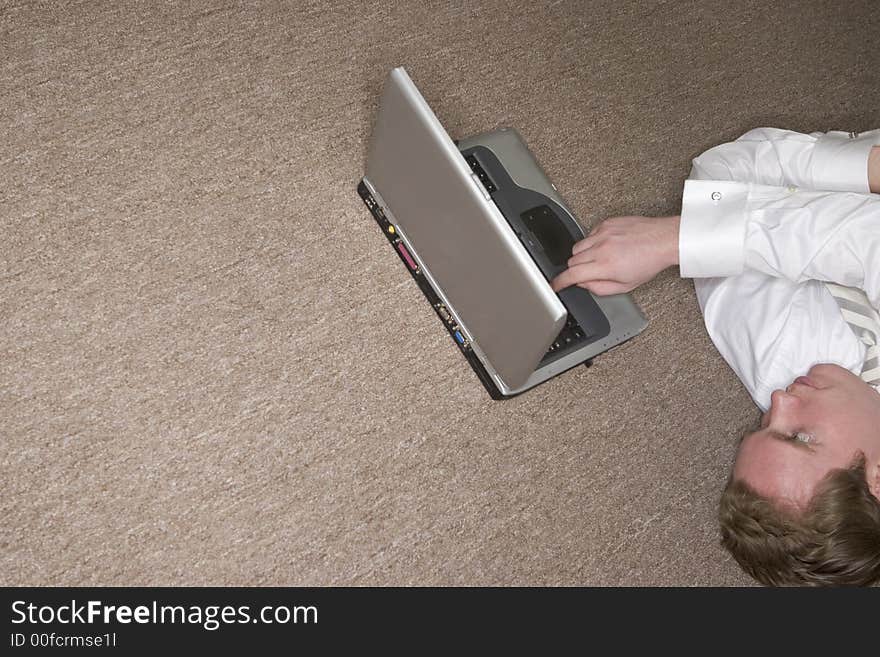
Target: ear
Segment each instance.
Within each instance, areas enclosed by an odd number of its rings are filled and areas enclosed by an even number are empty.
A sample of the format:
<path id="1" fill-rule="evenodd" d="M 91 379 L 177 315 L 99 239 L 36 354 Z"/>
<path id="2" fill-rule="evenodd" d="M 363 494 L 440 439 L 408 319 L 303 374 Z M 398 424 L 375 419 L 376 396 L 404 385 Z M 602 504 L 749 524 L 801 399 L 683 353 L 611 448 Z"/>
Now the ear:
<path id="1" fill-rule="evenodd" d="M 870 491 L 874 497 L 880 500 L 880 459 L 866 465 L 866 474 L 868 486 Z"/>

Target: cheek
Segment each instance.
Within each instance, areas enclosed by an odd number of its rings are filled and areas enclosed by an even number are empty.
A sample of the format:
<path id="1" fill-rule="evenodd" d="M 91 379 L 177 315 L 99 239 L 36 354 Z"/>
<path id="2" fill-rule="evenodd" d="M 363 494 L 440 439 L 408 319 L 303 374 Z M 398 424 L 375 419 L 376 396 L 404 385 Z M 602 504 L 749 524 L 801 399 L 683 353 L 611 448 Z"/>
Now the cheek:
<path id="1" fill-rule="evenodd" d="M 807 430 L 816 435 L 822 434 L 826 439 L 830 437 L 839 438 L 839 434 L 851 432 L 864 419 L 865 415 L 859 408 L 861 404 L 857 396 L 841 394 L 845 391 L 835 389 L 822 391 L 818 394 L 812 395 L 801 403 L 797 411 Z"/>
<path id="2" fill-rule="evenodd" d="M 833 424 L 827 424 L 822 428 L 820 440 L 824 459 L 830 467 L 847 467 L 853 462 L 859 452 L 864 452 L 866 447 L 866 437 L 873 434 L 868 432 L 876 432 L 876 428 L 871 428 L 852 418 L 847 418 Z"/>
<path id="3" fill-rule="evenodd" d="M 863 396 L 857 395 L 834 394 L 821 396 L 806 410 L 807 420 L 815 428 L 814 432 L 822 442 L 832 445 L 858 445 L 861 436 L 878 431 L 878 416 L 873 410 L 872 405 L 867 403 Z"/>
<path id="4" fill-rule="evenodd" d="M 770 464 L 776 460 L 775 444 L 771 442 L 759 431 L 744 437 L 737 452 L 736 458 L 733 465 L 732 474 L 735 479 L 752 480 L 754 476 L 762 473 Z"/>

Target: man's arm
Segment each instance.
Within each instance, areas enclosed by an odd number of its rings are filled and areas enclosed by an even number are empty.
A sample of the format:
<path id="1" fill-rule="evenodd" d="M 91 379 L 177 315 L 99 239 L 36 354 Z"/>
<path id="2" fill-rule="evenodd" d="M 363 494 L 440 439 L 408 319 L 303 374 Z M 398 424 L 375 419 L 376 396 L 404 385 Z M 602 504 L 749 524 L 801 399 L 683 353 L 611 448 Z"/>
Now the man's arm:
<path id="1" fill-rule="evenodd" d="M 807 135 L 769 128 L 760 128 L 750 132 L 734 142 L 719 145 L 695 158 L 690 178 L 685 184 L 680 225 L 679 256 L 682 277 L 698 278 L 731 276 L 741 273 L 745 264 L 747 225 L 768 207 L 758 207 L 774 194 L 764 187 L 779 189 L 772 208 L 776 212 L 787 207 L 797 208 L 802 201 L 801 192 L 849 192 L 868 195 L 872 190 L 871 182 L 877 175 L 874 148 L 880 144 L 880 130 L 857 133 L 832 132 Z M 780 251 L 811 249 L 809 244 L 793 245 L 787 242 L 774 245 Z M 826 219 L 837 219 L 846 215 L 832 208 L 822 208 Z M 761 269 L 765 273 L 776 276 L 789 276 L 784 273 Z M 804 239 L 811 238 L 807 230 L 801 230 L 798 235 Z M 835 272 L 827 272 L 819 279 L 833 279 Z M 817 248 L 822 242 L 812 239 L 812 244 Z"/>
<path id="2" fill-rule="evenodd" d="M 798 192 L 792 186 L 785 188 L 758 187 L 728 180 L 687 181 L 682 216 L 657 218 L 641 217 L 619 217 L 607 220 L 575 246 L 568 268 L 552 282 L 557 291 L 574 283 L 600 295 L 627 292 L 646 282 L 667 267 L 681 263 L 683 277 L 714 277 L 741 274 L 747 261 L 749 213 L 754 218 L 750 266 L 769 275 L 786 277 L 798 281 L 813 278 L 863 286 L 868 282 L 851 269 L 869 263 L 850 260 L 848 272 L 835 265 L 833 254 L 809 265 L 811 255 L 834 234 L 860 242 L 860 248 L 873 244 L 878 252 L 860 256 L 880 262 L 880 217 L 874 217 L 878 200 L 867 195 L 820 192 Z M 825 160 L 829 150 L 836 152 L 850 168 L 847 178 L 839 178 L 836 185 L 880 193 L 880 145 L 864 151 L 864 143 L 859 143 L 859 156 L 853 146 L 856 140 L 824 140 L 824 152 L 813 165 L 826 172 L 832 168 Z M 744 159 L 767 149 L 757 139 L 745 139 L 757 131 L 753 131 L 740 140 L 722 146 L 735 148 L 735 154 L 720 146 L 695 159 L 693 172 L 699 177 L 713 175 L 718 178 L 735 174 L 732 169 L 745 167 Z M 776 176 L 791 183 L 810 174 L 809 167 L 781 164 L 786 158 L 776 157 L 777 163 L 765 152 L 762 165 L 736 174 L 765 182 Z M 780 153 L 779 140 L 797 141 L 805 135 L 774 131 L 778 138 L 772 152 Z M 781 230 L 778 220 L 787 215 L 791 230 Z M 880 133 L 875 131 L 864 135 L 880 141 Z M 686 220 L 690 229 L 682 232 L 681 224 Z M 873 299 L 880 296 L 880 279 Z M 852 166 L 861 160 L 861 173 Z M 837 238 L 837 248 L 848 248 Z M 833 174 L 824 173 L 829 182 Z"/>
<path id="3" fill-rule="evenodd" d="M 880 307 L 880 195 L 874 194 L 812 192 L 790 192 L 790 198 L 781 197 L 788 191 L 776 192 L 774 188 L 757 188 L 751 196 L 747 204 L 742 261 L 745 268 L 800 283 L 810 280 L 827 281 L 863 290 L 875 308 Z"/>
<path id="4" fill-rule="evenodd" d="M 880 129 L 859 134 L 836 131 L 805 134 L 774 128 L 758 128 L 748 132 L 736 140 L 713 147 L 694 159 L 690 179 L 732 181 L 782 187 L 793 186 L 820 191 L 845 191 L 863 193 L 869 193 L 866 164 L 873 146 L 880 144 Z"/>

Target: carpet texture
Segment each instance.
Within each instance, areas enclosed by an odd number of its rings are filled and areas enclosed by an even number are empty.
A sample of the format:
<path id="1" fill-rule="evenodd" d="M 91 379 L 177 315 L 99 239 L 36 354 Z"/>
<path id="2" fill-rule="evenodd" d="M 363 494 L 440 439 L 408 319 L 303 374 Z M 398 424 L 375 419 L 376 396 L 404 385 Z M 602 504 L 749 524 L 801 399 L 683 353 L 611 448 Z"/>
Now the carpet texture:
<path id="1" fill-rule="evenodd" d="M 745 585 L 751 582 L 717 544 L 716 507 L 740 435 L 756 424 L 759 412 L 706 337 L 691 283 L 670 270 L 634 294 L 651 323 L 639 338 L 512 401 L 491 402 L 378 230 L 355 192 L 383 79 L 391 67 L 404 64 L 453 138 L 508 125 L 518 128 L 584 224 L 618 214 L 676 214 L 691 158 L 758 125 L 810 130 L 864 130 L 880 126 L 876 2 L 316 2 L 245 3 L 23 2 L 0 5 L 0 298 L 0 583 L 8 585 L 436 585 Z"/>

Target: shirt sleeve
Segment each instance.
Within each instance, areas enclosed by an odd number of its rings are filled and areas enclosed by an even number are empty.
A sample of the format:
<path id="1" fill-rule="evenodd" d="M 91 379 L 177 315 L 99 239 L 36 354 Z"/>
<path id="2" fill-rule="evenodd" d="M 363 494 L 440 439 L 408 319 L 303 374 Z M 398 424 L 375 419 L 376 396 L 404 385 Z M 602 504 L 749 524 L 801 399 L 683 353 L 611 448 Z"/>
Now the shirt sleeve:
<path id="1" fill-rule="evenodd" d="M 699 256 L 689 261 L 689 267 L 682 275 L 697 277 L 737 276 L 747 269 L 799 283 L 809 280 L 828 281 L 864 290 L 874 307 L 880 307 L 880 227 L 880 195 L 845 192 L 818 192 L 750 184 L 730 189 L 729 184 L 711 181 L 687 181 L 685 194 L 690 199 L 689 210 L 710 222 L 718 222 L 720 229 L 709 239 L 704 239 L 699 246 Z"/>
<path id="2" fill-rule="evenodd" d="M 774 128 L 759 128 L 750 131 L 735 141 L 711 148 L 693 160 L 691 179 L 748 182 L 772 186 L 794 186 L 820 191 L 845 191 L 861 193 L 869 193 L 867 162 L 872 147 L 880 143 L 880 129 L 859 134 L 836 131 L 805 134 Z"/>
<path id="3" fill-rule="evenodd" d="M 762 127 L 748 133 L 736 141 L 718 146 L 695 158 L 690 178 L 685 184 L 682 204 L 679 250 L 681 276 L 694 278 L 738 275 L 747 264 L 751 220 L 760 220 L 764 210 L 798 209 L 790 214 L 801 218 L 822 209 L 822 222 L 825 226 L 841 221 L 862 197 L 877 198 L 869 192 L 868 159 L 872 146 L 880 144 L 880 129 L 861 134 L 837 132 L 804 134 Z M 799 242 L 806 240 L 817 246 L 816 237 L 801 224 L 796 231 L 801 235 Z M 788 275 L 770 266 L 759 270 L 774 276 Z M 777 250 L 784 250 L 792 245 L 786 240 L 775 245 Z M 830 272 L 816 277 L 838 282 Z M 836 202 L 843 197 L 841 193 L 850 194 L 848 202 Z M 807 212 L 806 205 L 817 201 Z"/>

